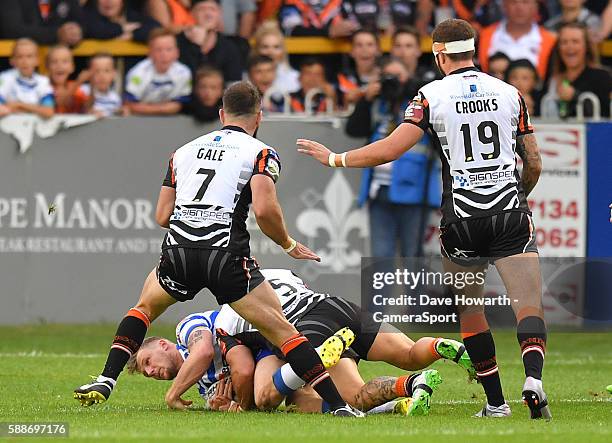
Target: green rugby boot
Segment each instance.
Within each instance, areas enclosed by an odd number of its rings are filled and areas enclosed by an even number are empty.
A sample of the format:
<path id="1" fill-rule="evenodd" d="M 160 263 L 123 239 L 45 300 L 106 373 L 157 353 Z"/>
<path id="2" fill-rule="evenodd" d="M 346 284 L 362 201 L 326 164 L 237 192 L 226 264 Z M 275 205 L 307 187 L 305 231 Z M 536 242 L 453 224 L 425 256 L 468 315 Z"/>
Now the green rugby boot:
<path id="1" fill-rule="evenodd" d="M 464 345 L 460 342 L 455 340 L 444 338 L 437 338 L 435 345 L 435 351 L 443 358 L 453 361 L 466 370 L 470 381 L 477 379 L 476 371 Z"/>

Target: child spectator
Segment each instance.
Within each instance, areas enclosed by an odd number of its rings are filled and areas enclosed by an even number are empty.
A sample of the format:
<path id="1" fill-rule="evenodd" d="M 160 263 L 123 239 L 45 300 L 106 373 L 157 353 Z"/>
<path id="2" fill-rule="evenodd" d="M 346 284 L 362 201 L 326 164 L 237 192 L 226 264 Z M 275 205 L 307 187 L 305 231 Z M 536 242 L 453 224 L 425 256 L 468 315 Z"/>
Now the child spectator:
<path id="1" fill-rule="evenodd" d="M 178 34 L 189 27 L 194 25 L 195 21 L 190 11 L 191 4 L 191 0 L 147 0 L 146 5 L 146 9 L 147 14 L 157 21 L 166 29 L 171 30 L 174 34 Z"/>
<path id="2" fill-rule="evenodd" d="M 261 25 L 256 32 L 254 38 L 255 41 L 253 51 L 254 55 L 264 55 L 270 57 L 274 62 L 276 66 L 276 74 L 273 89 L 288 93 L 296 92 L 300 88 L 298 71 L 292 68 L 289 63 L 283 35 L 275 22 L 269 21 Z"/>
<path id="3" fill-rule="evenodd" d="M 136 64 L 127 74 L 125 90 L 126 105 L 130 112 L 135 114 L 156 115 L 168 115 L 180 113 L 181 104 L 189 100 L 192 86 L 192 79 L 190 69 L 178 61 L 179 54 L 175 36 L 171 31 L 160 28 L 152 31 L 149 38 L 149 57 Z"/>
<path id="4" fill-rule="evenodd" d="M 92 6 L 85 8 L 83 17 L 85 33 L 85 38 L 106 40 L 111 39 L 131 40 L 143 43 L 147 41 L 149 34 L 151 30 L 160 26 L 158 22 L 147 16 L 131 8 L 125 4 L 125 0 L 94 0 Z"/>
<path id="5" fill-rule="evenodd" d="M 212 0 L 193 0 L 191 11 L 197 25 L 187 29 L 177 37 L 180 54 L 180 61 L 189 67 L 193 74 L 201 65 L 212 65 L 222 71 L 225 81 L 241 81 L 244 63 L 238 47 L 227 37 L 218 32 L 221 19 L 222 11 L 218 1 Z"/>
<path id="6" fill-rule="evenodd" d="M 536 89 L 539 81 L 537 71 L 531 62 L 525 59 L 522 59 L 511 62 L 505 74 L 505 81 L 518 89 L 522 96 L 528 109 L 530 115 L 536 116 L 539 115 L 539 102 L 540 96 Z"/>
<path id="7" fill-rule="evenodd" d="M 272 90 L 272 95 L 268 98 L 264 96 L 263 109 L 270 112 L 282 112 L 284 100 L 282 93 L 274 94 L 277 91 L 272 88 L 275 81 L 276 73 L 276 68 L 273 60 L 269 57 L 265 55 L 253 55 L 248 59 L 247 64 L 248 79 L 257 87 L 263 97 L 267 91 Z"/>
<path id="8" fill-rule="evenodd" d="M 306 112 L 306 105 L 305 100 L 308 95 L 312 97 L 309 111 L 314 114 L 332 111 L 328 106 L 329 99 L 335 104 L 335 91 L 333 86 L 327 82 L 325 72 L 324 64 L 318 58 L 310 57 L 303 61 L 300 70 L 300 82 L 301 88 L 297 92 L 290 94 L 291 98 L 291 112 L 300 113 Z M 310 93 L 314 90 L 319 90 L 320 92 Z"/>
<path id="9" fill-rule="evenodd" d="M 24 38 L 15 42 L 10 60 L 13 69 L 5 72 L 0 76 L 0 117 L 12 113 L 32 113 L 44 118 L 51 118 L 54 114 L 54 104 L 53 91 L 48 78 L 37 73 L 36 70 L 39 63 L 38 46 L 33 40 Z"/>
<path id="10" fill-rule="evenodd" d="M 364 90 L 368 83 L 378 77 L 379 70 L 377 64 L 377 60 L 380 54 L 380 46 L 378 36 L 375 32 L 366 30 L 359 30 L 353 35 L 352 40 L 351 56 L 354 66 L 338 74 L 338 84 L 342 101 L 345 106 L 356 103 L 364 94 Z"/>
<path id="11" fill-rule="evenodd" d="M 561 12 L 559 15 L 553 17 L 545 22 L 544 26 L 549 30 L 557 32 L 564 23 L 578 22 L 586 25 L 590 32 L 594 35 L 599 29 L 601 24 L 601 20 L 599 16 L 588 9 L 584 7 L 585 0 L 560 0 Z"/>
<path id="12" fill-rule="evenodd" d="M 58 45 L 50 48 L 47 54 L 46 61 L 46 65 L 50 81 L 54 91 L 55 107 L 55 112 L 60 113 L 86 113 L 88 97 L 82 86 L 88 71 L 83 71 L 82 75 L 76 80 L 69 80 L 70 76 L 74 73 L 75 68 L 73 56 L 69 48 L 63 45 Z"/>
<path id="13" fill-rule="evenodd" d="M 192 116 L 197 120 L 201 122 L 209 122 L 214 121 L 219 118 L 219 110 L 222 105 L 222 98 L 224 90 L 224 80 L 222 72 L 214 66 L 205 66 L 196 71 L 193 93 L 190 101 L 184 105 L 183 112 Z"/>
<path id="14" fill-rule="evenodd" d="M 122 113 L 122 101 L 120 96 L 114 87 L 115 78 L 117 74 L 114 61 L 111 54 L 105 53 L 98 53 L 91 58 L 89 66 L 90 76 L 90 81 L 89 85 L 84 85 L 85 91 L 89 94 L 88 112 L 96 115 L 99 117 L 108 117 Z"/>
<path id="15" fill-rule="evenodd" d="M 500 52 L 497 52 L 488 58 L 488 69 L 487 73 L 501 80 L 504 80 L 506 72 L 510 64 L 510 59 L 505 54 Z"/>

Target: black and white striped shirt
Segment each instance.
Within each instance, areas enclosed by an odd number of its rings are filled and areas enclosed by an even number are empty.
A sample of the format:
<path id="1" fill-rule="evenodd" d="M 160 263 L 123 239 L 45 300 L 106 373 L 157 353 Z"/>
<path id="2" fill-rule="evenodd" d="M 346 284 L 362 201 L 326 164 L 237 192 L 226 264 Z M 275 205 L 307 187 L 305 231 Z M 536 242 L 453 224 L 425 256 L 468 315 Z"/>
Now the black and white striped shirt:
<path id="1" fill-rule="evenodd" d="M 517 168 L 516 137 L 533 132 L 525 102 L 516 88 L 472 67 L 460 69 L 422 87 L 406 110 L 404 122 L 413 124 L 430 133 L 439 152 L 442 163 L 443 193 L 442 198 L 442 226 L 471 217 L 481 217 L 507 211 L 519 211 L 529 213 L 528 205 Z"/>
<path id="2" fill-rule="evenodd" d="M 314 292 L 304 283 L 302 279 L 289 270 L 281 269 L 263 269 L 261 272 L 274 289 L 283 309 L 283 313 L 289 322 L 294 325 L 309 311 L 320 301 L 329 297 L 329 295 Z M 234 336 L 246 332 L 257 332 L 256 328 L 237 314 L 229 305 L 224 305 L 221 309 L 215 324 L 217 328 L 221 329 L 230 336 Z"/>
<path id="3" fill-rule="evenodd" d="M 241 127 L 229 126 L 200 137 L 182 146 L 172 155 L 163 185 L 176 189 L 175 207 L 169 223 L 170 230 L 166 236 L 163 247 L 167 248 L 177 245 L 210 249 L 221 249 L 243 256 L 250 256 L 249 235 L 246 226 L 246 221 L 252 198 L 250 183 L 251 177 L 258 174 L 268 175 L 275 183 L 280 175 L 280 161 L 276 151 L 248 134 Z"/>

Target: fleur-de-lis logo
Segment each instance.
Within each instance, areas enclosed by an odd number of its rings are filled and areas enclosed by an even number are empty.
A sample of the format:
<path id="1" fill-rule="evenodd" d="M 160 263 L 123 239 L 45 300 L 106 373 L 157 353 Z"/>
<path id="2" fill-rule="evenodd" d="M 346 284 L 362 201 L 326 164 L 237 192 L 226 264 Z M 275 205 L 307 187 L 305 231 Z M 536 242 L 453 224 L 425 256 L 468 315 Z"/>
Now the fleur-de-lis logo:
<path id="1" fill-rule="evenodd" d="M 368 236 L 368 228 L 367 219 L 363 211 L 353 208 L 354 202 L 354 194 L 347 180 L 341 171 L 337 170 L 328 184 L 322 195 L 317 198 L 312 199 L 313 191 L 308 189 L 302 196 L 306 203 L 311 207 L 305 210 L 297 217 L 296 222 L 297 229 L 308 238 L 309 244 L 322 259 L 321 264 L 328 266 L 334 272 L 343 272 L 348 268 L 359 267 L 365 248 L 365 240 Z M 362 244 L 362 249 L 355 249 L 349 240 L 349 235 L 356 229 L 359 238 L 364 240 Z M 322 241 L 326 245 L 322 247 L 317 247 Z M 322 200 L 323 209 L 317 207 Z"/>

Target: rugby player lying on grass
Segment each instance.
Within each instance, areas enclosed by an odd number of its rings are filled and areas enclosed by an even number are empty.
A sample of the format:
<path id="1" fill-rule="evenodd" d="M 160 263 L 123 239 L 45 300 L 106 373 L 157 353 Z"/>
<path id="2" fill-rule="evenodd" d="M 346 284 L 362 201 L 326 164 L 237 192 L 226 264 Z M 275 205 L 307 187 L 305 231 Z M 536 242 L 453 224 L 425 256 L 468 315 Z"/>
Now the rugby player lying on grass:
<path id="1" fill-rule="evenodd" d="M 189 314 L 176 326 L 176 343 L 161 337 L 152 336 L 145 339 L 138 351 L 128 361 L 127 366 L 129 373 L 141 373 L 146 377 L 151 377 L 158 380 L 174 380 L 165 397 L 180 399 L 179 409 L 184 409 L 193 403 L 180 397 L 190 388 L 196 385 L 207 406 L 218 382 L 231 376 L 238 386 L 235 391 L 236 405 L 243 409 L 250 409 L 254 408 L 253 385 L 253 375 L 256 362 L 267 356 L 273 356 L 271 351 L 263 351 L 254 357 L 246 346 L 236 346 L 222 355 L 217 338 L 215 324 L 219 311 L 210 311 Z M 323 361 L 325 366 L 337 363 L 341 354 L 345 349 L 345 339 L 350 343 L 351 335 L 344 339 L 335 335 L 328 338 L 317 351 L 324 356 Z"/>
<path id="2" fill-rule="evenodd" d="M 399 377 L 379 377 L 366 384 L 361 378 L 354 358 L 376 361 L 383 361 L 406 370 L 419 370 L 442 358 L 456 360 L 473 378 L 474 369 L 462 344 L 453 340 L 427 337 L 420 339 L 415 343 L 389 324 L 377 324 L 363 314 L 358 306 L 343 299 L 313 292 L 304 283 L 301 279 L 288 270 L 263 270 L 264 274 L 276 292 L 288 320 L 312 342 L 314 346 L 320 345 L 319 351 L 326 366 L 331 366 L 337 354 L 337 342 L 332 340 L 333 347 L 326 350 L 325 339 L 341 328 L 347 326 L 356 333 L 352 356 L 345 354 L 338 365 L 330 370 L 330 374 L 338 385 L 340 393 L 345 401 L 365 411 L 400 397 L 413 397 L 412 401 L 387 404 L 383 410 L 403 409 L 404 413 L 412 414 L 428 413 L 430 393 L 441 382 L 436 370 Z M 240 404 L 251 407 L 251 403 L 243 401 L 247 392 L 254 389 L 254 402 L 259 409 L 272 409 L 279 405 L 285 396 L 291 394 L 304 384 L 281 360 L 269 354 L 274 348 L 249 324 L 228 307 L 224 306 L 220 314 L 214 316 L 214 331 L 210 334 L 217 334 L 229 365 L 242 373 L 240 378 L 236 378 L 232 369 L 232 384 Z M 159 375 L 160 369 L 155 367 L 147 368 L 147 356 L 153 350 L 147 350 L 145 354 L 135 357 L 131 367 L 151 376 Z M 297 405 L 305 412 L 326 411 L 326 405 L 317 397 L 309 396 L 309 406 Z M 241 382 L 255 364 L 254 382 L 244 387 Z M 180 329 L 185 331 L 194 327 L 195 323 L 190 327 L 179 324 L 176 331 L 180 341 L 186 342 L 192 339 L 180 338 Z M 345 330 L 334 335 L 348 341 L 353 337 Z M 215 368 L 210 368 L 206 374 L 216 373 Z M 240 368 L 236 367 L 236 358 L 240 358 Z M 255 354 L 255 360 L 247 358 Z M 180 360 L 174 352 L 176 362 Z"/>

